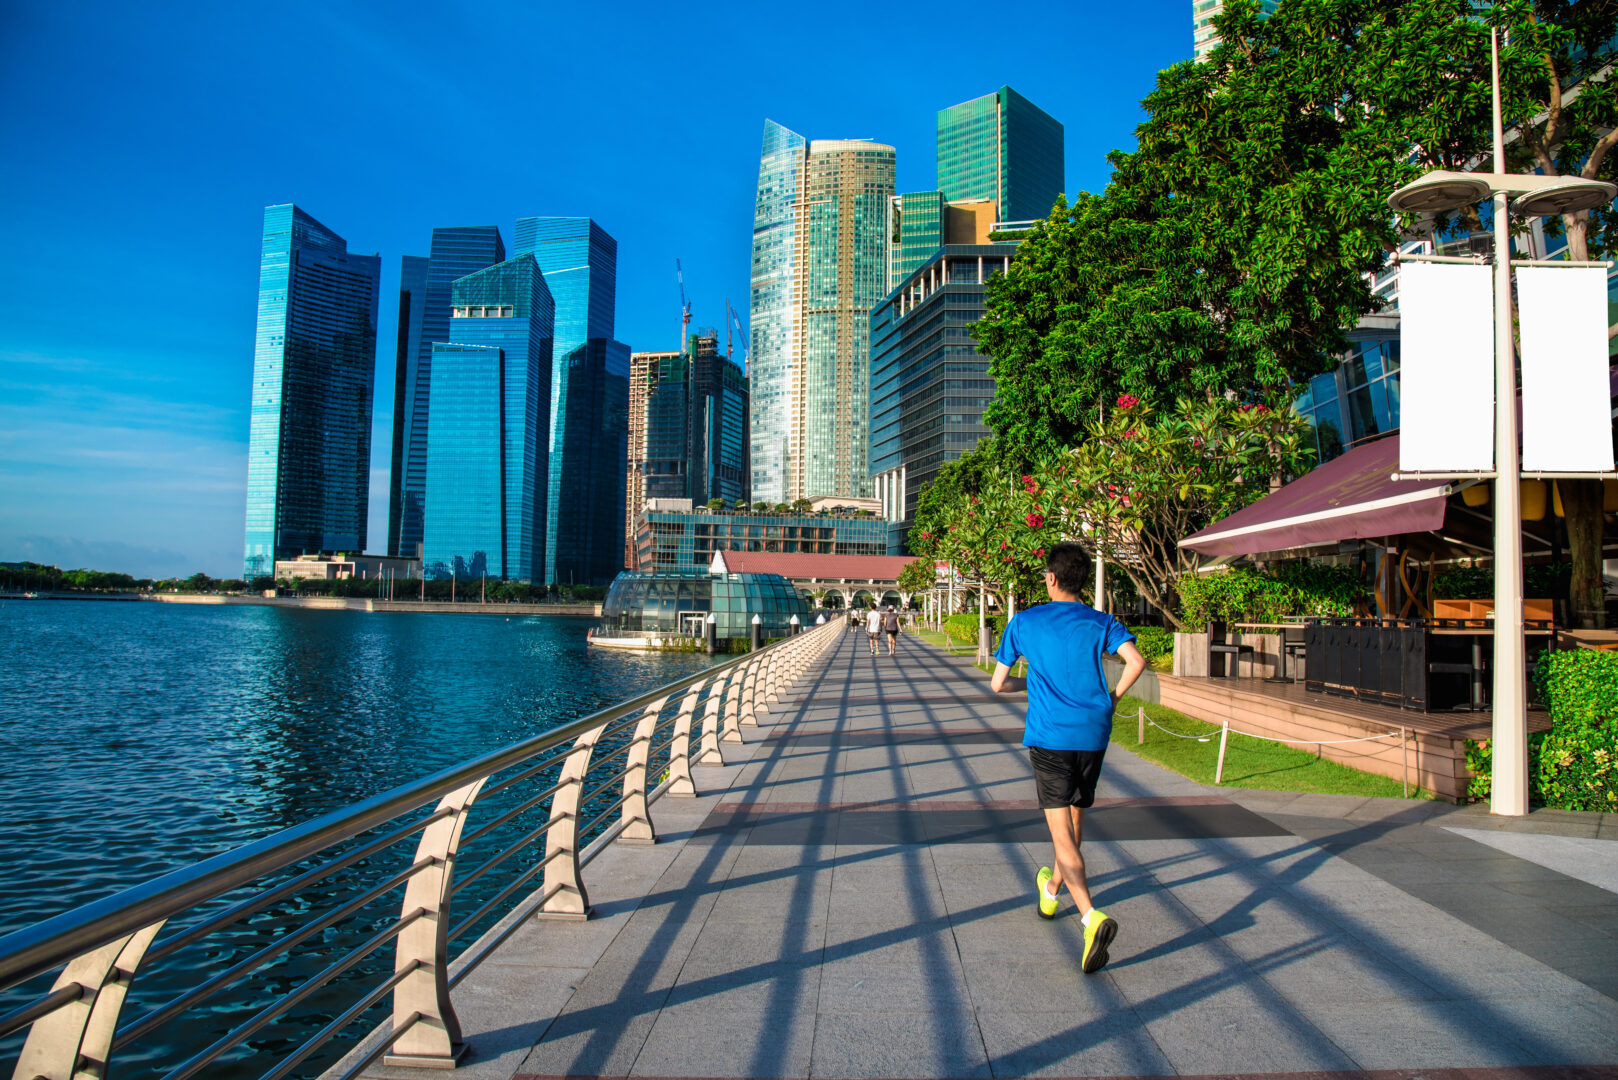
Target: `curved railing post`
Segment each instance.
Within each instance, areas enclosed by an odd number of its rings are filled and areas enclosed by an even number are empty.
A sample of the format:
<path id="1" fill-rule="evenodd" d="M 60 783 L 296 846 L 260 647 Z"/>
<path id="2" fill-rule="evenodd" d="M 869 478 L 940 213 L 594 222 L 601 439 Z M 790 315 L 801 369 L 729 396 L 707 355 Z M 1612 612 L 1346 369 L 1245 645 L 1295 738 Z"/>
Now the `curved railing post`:
<path id="1" fill-rule="evenodd" d="M 742 720 L 743 698 L 743 689 L 746 671 L 744 667 L 739 666 L 732 669 L 726 688 L 722 725 L 722 738 L 724 742 L 739 743 L 744 742 L 740 728 Z"/>
<path id="2" fill-rule="evenodd" d="M 718 681 L 714 679 L 705 684 L 698 683 L 687 694 L 681 703 L 675 721 L 673 739 L 670 749 L 668 795 L 682 797 L 695 797 L 697 793 L 690 770 L 690 733 L 701 690 L 704 685 L 712 686 Z"/>
<path id="3" fill-rule="evenodd" d="M 624 799 L 621 815 L 623 826 L 618 836 L 619 842 L 652 844 L 657 842 L 656 832 L 649 813 L 647 772 L 650 752 L 660 712 L 670 698 L 664 697 L 649 705 L 642 714 L 636 725 L 628 751 L 622 791 Z"/>
<path id="4" fill-rule="evenodd" d="M 450 896 L 454 864 L 467 814 L 487 778 L 466 785 L 443 797 L 436 810 L 451 812 L 428 825 L 418 843 L 415 862 L 432 859 L 409 879 L 401 907 L 401 919 L 419 909 L 424 914 L 402 929 L 395 940 L 395 974 L 408 973 L 393 991 L 393 1030 L 403 1032 L 384 1058 L 384 1064 L 452 1067 L 467 1049 L 449 996 L 448 930 L 450 923 Z"/>
<path id="5" fill-rule="evenodd" d="M 721 766 L 725 764 L 720 744 L 720 721 L 725 702 L 725 692 L 731 681 L 730 673 L 713 678 L 710 684 L 702 718 L 699 749 L 695 764 Z"/>
<path id="6" fill-rule="evenodd" d="M 749 726 L 758 727 L 757 715 L 759 702 L 759 679 L 764 661 L 756 658 L 747 665 L 741 688 L 741 700 L 740 723 Z"/>
<path id="7" fill-rule="evenodd" d="M 602 724 L 580 735 L 563 764 L 559 779 L 559 789 L 552 800 L 549 825 L 547 829 L 545 857 L 549 860 L 544 873 L 542 914 L 553 917 L 587 919 L 591 911 L 579 864 L 580 848 L 578 831 L 581 823 L 580 813 L 585 780 L 594 748 L 607 724 Z"/>
<path id="8" fill-rule="evenodd" d="M 78 1000 L 62 1005 L 34 1022 L 18 1059 L 14 1076 L 25 1079 L 64 1080 L 107 1075 L 113 1040 L 122 1006 L 143 956 L 165 920 L 160 920 L 134 933 L 70 960 L 53 986 L 53 991 L 78 985 L 82 992 Z"/>

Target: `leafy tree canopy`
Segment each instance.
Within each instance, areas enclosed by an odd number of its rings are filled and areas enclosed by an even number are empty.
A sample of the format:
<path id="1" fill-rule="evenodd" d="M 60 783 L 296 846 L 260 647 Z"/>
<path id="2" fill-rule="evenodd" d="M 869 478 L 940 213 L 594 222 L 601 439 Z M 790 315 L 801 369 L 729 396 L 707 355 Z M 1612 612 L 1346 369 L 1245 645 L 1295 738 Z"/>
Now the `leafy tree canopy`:
<path id="1" fill-rule="evenodd" d="M 1517 163 L 1611 179 L 1618 104 L 1609 82 L 1618 3 L 1511 0 L 1478 17 L 1470 0 L 1286 0 L 1265 20 L 1252 0 L 1229 0 L 1216 22 L 1223 41 L 1206 62 L 1170 66 L 1147 98 L 1136 150 L 1111 154 L 1114 176 L 1105 191 L 1060 202 L 1023 244 L 1009 272 L 990 282 L 984 319 L 973 329 L 998 388 L 985 419 L 1014 463 L 1030 462 L 1073 445 L 1120 392 L 1163 406 L 1180 397 L 1234 393 L 1253 401 L 1334 366 L 1349 329 L 1375 306 L 1365 274 L 1381 268 L 1402 237 L 1385 197 L 1429 168 L 1488 169 L 1490 149 L 1489 23 L 1509 31 L 1501 62 L 1505 113 L 1522 137 L 1511 142 Z M 1573 256 L 1609 251 L 1610 211 L 1565 219 Z M 1431 223 L 1403 222 L 1426 233 Z"/>

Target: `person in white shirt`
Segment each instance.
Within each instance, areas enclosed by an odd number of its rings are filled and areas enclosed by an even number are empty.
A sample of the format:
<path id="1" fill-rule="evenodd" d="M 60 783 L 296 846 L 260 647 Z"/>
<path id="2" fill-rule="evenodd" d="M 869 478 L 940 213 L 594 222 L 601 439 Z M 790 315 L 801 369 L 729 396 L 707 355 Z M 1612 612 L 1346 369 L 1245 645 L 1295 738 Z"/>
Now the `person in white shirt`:
<path id="1" fill-rule="evenodd" d="M 879 608 L 873 607 L 868 613 L 866 619 L 866 626 L 871 655 L 877 657 L 879 639 L 882 628 L 882 613 Z"/>

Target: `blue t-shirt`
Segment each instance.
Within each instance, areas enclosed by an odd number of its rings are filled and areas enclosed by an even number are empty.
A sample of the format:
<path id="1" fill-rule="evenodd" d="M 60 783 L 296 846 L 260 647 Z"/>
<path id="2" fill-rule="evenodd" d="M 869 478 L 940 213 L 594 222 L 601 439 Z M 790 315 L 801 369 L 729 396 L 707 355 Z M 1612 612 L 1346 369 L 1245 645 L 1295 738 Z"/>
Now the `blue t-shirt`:
<path id="1" fill-rule="evenodd" d="M 1107 746 L 1112 728 L 1113 706 L 1101 659 L 1136 638 L 1117 619 L 1080 602 L 1050 602 L 1020 612 L 1009 621 L 995 655 L 997 661 L 1010 667 L 1020 658 L 1028 659 L 1026 727 L 1023 742 L 1026 746 L 1054 750 L 1101 750 Z"/>

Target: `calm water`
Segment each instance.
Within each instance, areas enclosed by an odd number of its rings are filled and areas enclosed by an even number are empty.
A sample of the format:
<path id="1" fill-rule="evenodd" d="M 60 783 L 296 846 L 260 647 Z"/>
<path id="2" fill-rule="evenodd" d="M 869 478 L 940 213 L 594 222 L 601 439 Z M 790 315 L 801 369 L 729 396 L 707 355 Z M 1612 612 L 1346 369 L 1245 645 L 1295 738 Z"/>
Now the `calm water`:
<path id="1" fill-rule="evenodd" d="M 307 611 L 260 607 L 199 607 L 142 602 L 0 601 L 0 751 L 6 812 L 0 816 L 0 846 L 6 865 L 0 896 L 0 932 L 5 932 L 593 711 L 707 665 L 702 655 L 641 656 L 588 649 L 583 641 L 590 619 Z M 141 1057 L 173 1060 L 176 1046 L 155 1046 Z M 15 1054 L 16 1038 L 0 1043 L 0 1062 Z M 0 1013 L 18 1002 L 16 994 L 0 998 Z"/>

